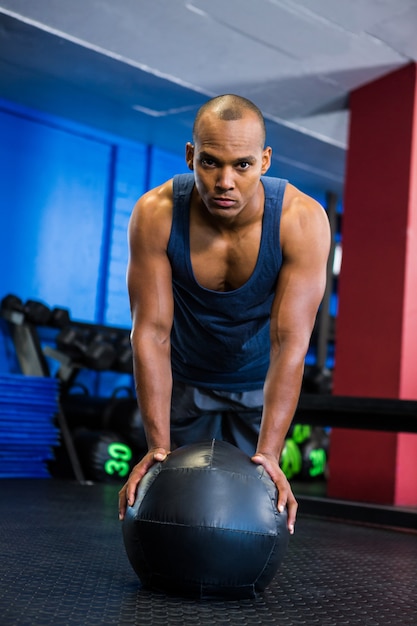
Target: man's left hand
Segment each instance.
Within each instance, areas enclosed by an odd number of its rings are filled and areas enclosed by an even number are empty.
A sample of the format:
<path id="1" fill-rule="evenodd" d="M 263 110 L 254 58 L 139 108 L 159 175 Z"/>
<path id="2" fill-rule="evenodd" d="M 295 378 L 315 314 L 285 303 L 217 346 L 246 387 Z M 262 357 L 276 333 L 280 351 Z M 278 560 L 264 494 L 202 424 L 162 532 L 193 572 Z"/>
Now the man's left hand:
<path id="1" fill-rule="evenodd" d="M 272 454 L 258 453 L 258 452 L 250 459 L 255 463 L 263 466 L 267 473 L 270 475 L 278 490 L 278 498 L 277 507 L 279 512 L 283 512 L 286 506 L 288 515 L 287 524 L 288 530 L 290 534 L 294 534 L 294 528 L 298 506 L 289 483 L 285 475 L 279 466 L 277 459 Z"/>

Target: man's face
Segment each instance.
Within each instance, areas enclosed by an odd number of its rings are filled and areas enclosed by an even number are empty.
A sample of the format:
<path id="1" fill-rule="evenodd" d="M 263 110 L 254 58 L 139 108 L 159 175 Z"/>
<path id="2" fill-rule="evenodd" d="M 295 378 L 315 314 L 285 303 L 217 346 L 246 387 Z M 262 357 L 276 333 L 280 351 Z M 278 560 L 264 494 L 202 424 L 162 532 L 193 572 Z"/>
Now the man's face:
<path id="1" fill-rule="evenodd" d="M 259 121 L 255 114 L 247 112 L 240 120 L 221 120 L 213 113 L 206 113 L 199 122 L 194 145 L 187 143 L 186 152 L 187 165 L 194 171 L 196 187 L 204 205 L 212 216 L 222 220 L 235 218 L 247 207 L 249 212 L 252 207 L 256 209 L 255 203 L 258 196 L 260 176 L 266 173 L 270 166 L 271 148 L 263 148 L 263 131 Z"/>

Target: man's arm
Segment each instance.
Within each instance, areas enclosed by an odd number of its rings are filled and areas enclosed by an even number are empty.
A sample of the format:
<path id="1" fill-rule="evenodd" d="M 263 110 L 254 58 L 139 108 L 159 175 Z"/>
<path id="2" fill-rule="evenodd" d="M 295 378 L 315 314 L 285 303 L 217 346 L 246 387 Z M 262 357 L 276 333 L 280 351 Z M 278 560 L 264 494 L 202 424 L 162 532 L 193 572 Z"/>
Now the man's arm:
<path id="1" fill-rule="evenodd" d="M 167 255 L 167 249 L 172 217 L 172 183 L 167 183 L 145 194 L 136 204 L 129 223 L 129 261 L 127 275 L 127 281 L 132 317 L 132 330 L 131 337 L 133 356 L 135 383 L 148 445 L 148 452 L 133 469 L 127 482 L 119 493 L 119 517 L 123 520 L 127 504 L 133 505 L 138 484 L 150 467 L 157 461 L 163 460 L 170 451 L 170 410 L 172 387 L 172 377 L 170 355 L 170 335 L 173 319 L 173 304 L 171 268 Z"/>
<path id="2" fill-rule="evenodd" d="M 288 193 L 289 201 L 281 218 L 281 242 L 283 254 L 283 261 L 271 314 L 271 353 L 270 364 L 264 387 L 264 408 L 257 448 L 253 460 L 263 465 L 275 482 L 279 491 L 278 510 L 288 509 L 288 529 L 293 533 L 297 508 L 297 504 L 289 484 L 278 464 L 286 436 L 298 403 L 304 369 L 304 362 L 318 309 L 324 293 L 326 281 L 326 270 L 330 244 L 330 232 L 328 219 L 322 207 L 315 201 L 289 185 Z"/>

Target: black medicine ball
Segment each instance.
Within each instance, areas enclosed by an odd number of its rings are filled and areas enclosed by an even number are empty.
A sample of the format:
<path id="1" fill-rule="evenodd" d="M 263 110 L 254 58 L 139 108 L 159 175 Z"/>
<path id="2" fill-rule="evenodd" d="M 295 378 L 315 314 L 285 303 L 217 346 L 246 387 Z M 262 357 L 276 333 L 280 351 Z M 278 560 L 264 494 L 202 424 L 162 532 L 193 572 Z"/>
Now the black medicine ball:
<path id="1" fill-rule="evenodd" d="M 123 539 L 130 563 L 144 586 L 170 592 L 202 597 L 221 596 L 246 598 L 263 591 L 273 578 L 286 553 L 289 537 L 286 512 L 280 514 L 277 509 L 277 490 L 272 480 L 262 467 L 253 463 L 246 454 L 226 442 L 214 440 L 180 448 L 171 453 L 164 462 L 155 464 L 141 481 L 134 506 L 128 508 L 123 525 Z"/>

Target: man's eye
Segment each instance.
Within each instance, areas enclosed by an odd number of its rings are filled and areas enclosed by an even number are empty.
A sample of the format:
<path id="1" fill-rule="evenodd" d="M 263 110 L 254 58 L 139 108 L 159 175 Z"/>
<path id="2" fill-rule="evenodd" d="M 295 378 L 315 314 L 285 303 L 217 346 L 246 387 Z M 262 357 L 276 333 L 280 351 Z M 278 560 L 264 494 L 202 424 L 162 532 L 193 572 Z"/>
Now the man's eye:
<path id="1" fill-rule="evenodd" d="M 238 164 L 238 168 L 244 170 L 249 168 L 250 164 L 249 162 L 241 162 Z"/>
<path id="2" fill-rule="evenodd" d="M 200 160 L 202 165 L 207 167 L 211 167 L 215 166 L 215 161 L 211 159 L 207 158 L 204 158 Z"/>

